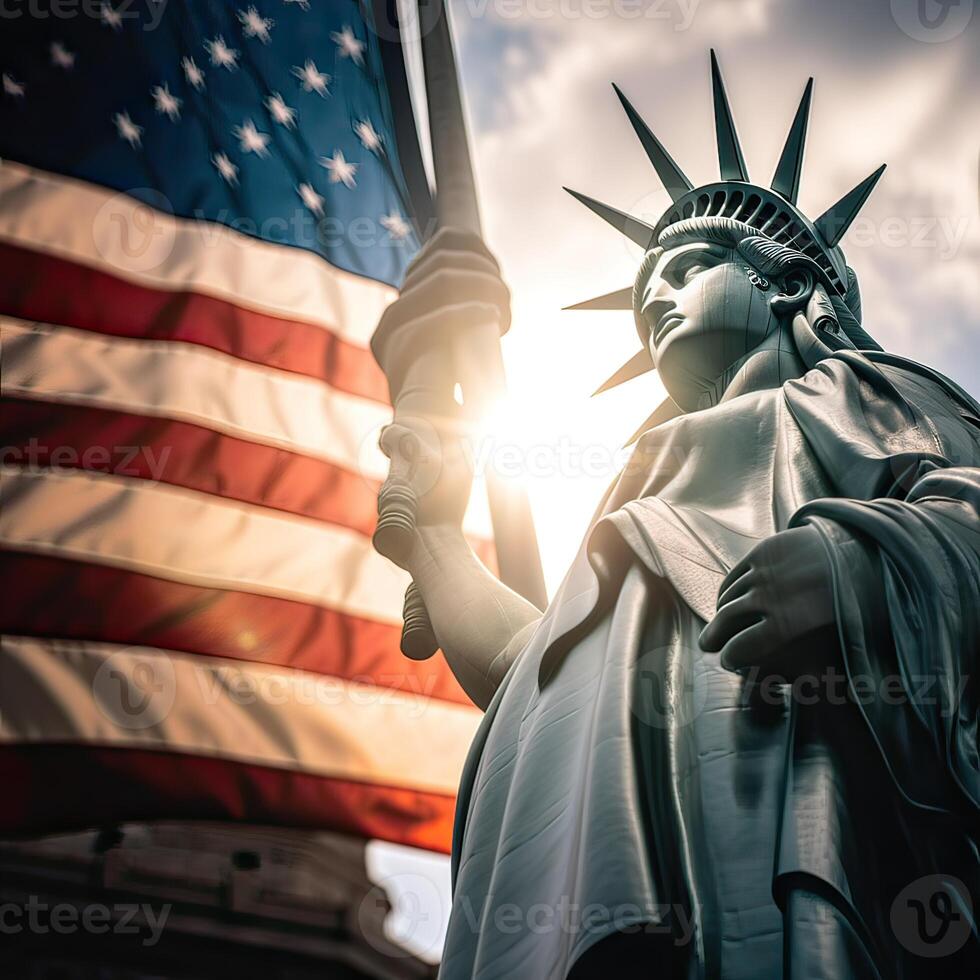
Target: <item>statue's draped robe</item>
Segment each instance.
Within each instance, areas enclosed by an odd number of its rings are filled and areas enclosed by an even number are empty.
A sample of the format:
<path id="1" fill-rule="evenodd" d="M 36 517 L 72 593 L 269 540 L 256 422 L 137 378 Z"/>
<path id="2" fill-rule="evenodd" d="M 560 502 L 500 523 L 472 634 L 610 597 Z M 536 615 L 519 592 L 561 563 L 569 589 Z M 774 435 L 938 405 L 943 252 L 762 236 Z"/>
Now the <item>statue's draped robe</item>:
<path id="1" fill-rule="evenodd" d="M 662 425 L 643 436 L 543 619 L 517 641 L 524 646 L 490 706 L 463 773 L 454 846 L 454 902 L 441 977 L 560 980 L 567 976 L 777 978 L 976 976 L 976 929 L 957 954 L 939 961 L 919 959 L 906 950 L 918 937 L 896 936 L 889 913 L 900 890 L 927 874 L 954 876 L 977 903 L 980 784 L 977 745 L 980 596 L 980 411 L 967 395 L 927 369 L 883 355 L 840 353 L 780 389 L 749 393 Z M 819 529 L 831 564 L 844 661 L 820 687 L 762 689 L 727 671 L 697 643 L 724 576 L 758 541 L 804 522 Z"/>

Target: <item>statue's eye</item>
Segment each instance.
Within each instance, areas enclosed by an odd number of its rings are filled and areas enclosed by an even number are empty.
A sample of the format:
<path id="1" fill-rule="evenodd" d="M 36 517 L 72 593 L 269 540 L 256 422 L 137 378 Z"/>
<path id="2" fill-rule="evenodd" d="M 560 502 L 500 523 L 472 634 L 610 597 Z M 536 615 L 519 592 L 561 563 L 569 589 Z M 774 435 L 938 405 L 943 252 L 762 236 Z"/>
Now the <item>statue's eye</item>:
<path id="1" fill-rule="evenodd" d="M 680 288 L 687 284 L 695 277 L 710 267 L 703 254 L 696 253 L 679 256 L 667 266 L 661 275 L 675 288 Z"/>
<path id="2" fill-rule="evenodd" d="M 711 269 L 725 259 L 721 251 L 708 246 L 693 248 L 685 252 L 680 252 L 668 258 L 664 263 L 659 274 L 660 278 L 676 289 L 682 288 L 695 277 Z"/>

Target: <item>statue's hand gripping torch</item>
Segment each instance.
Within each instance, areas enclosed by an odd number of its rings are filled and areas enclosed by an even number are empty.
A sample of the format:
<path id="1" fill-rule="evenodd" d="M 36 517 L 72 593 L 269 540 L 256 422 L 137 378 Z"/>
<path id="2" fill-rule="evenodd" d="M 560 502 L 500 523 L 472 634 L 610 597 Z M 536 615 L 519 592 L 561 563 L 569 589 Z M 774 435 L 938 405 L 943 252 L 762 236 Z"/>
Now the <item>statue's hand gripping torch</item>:
<path id="1" fill-rule="evenodd" d="M 410 266 L 400 296 L 385 313 L 372 340 L 372 351 L 388 378 L 395 418 L 382 434 L 381 447 L 391 461 L 389 475 L 379 494 L 379 516 L 373 542 L 377 551 L 409 572 L 421 525 L 461 525 L 472 483 L 471 460 L 465 449 L 465 414 L 453 396 L 460 375 L 459 365 L 470 361 L 466 338 L 484 336 L 489 328 L 496 332 L 509 326 L 509 291 L 500 278 L 496 262 L 477 235 L 444 227 L 429 241 Z M 402 652 L 414 659 L 427 659 L 438 647 L 420 594 L 413 583 L 406 592 Z"/>

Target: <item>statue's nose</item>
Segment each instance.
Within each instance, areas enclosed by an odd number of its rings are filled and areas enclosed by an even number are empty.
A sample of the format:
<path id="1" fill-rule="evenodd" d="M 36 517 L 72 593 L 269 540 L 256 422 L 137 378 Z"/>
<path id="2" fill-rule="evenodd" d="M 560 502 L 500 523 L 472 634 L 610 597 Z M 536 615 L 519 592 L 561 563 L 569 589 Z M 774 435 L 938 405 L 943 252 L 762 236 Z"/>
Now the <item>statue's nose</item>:
<path id="1" fill-rule="evenodd" d="M 666 297 L 659 297 L 651 300 L 644 308 L 643 315 L 655 342 L 657 338 L 656 334 L 658 328 L 665 317 L 676 309 L 676 304 L 673 300 Z"/>

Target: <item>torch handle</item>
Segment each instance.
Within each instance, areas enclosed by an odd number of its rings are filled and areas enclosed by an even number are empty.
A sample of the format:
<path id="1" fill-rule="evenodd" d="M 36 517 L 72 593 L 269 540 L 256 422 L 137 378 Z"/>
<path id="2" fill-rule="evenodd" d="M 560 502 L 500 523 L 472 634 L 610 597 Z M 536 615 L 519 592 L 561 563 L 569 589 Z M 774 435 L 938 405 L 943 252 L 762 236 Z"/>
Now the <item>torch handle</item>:
<path id="1" fill-rule="evenodd" d="M 403 569 L 407 566 L 415 541 L 417 525 L 418 497 L 410 479 L 411 463 L 402 454 L 392 455 L 389 475 L 379 492 L 378 501 L 378 518 L 373 538 L 373 543 L 376 551 Z"/>
<path id="2" fill-rule="evenodd" d="M 424 601 L 414 580 L 408 587 L 405 594 L 403 613 L 403 627 L 400 647 L 402 654 L 415 661 L 424 661 L 433 656 L 438 649 L 438 645 Z"/>
<path id="3" fill-rule="evenodd" d="M 392 344 L 389 350 L 390 359 L 384 366 L 389 379 L 399 378 L 394 404 L 393 425 L 403 425 L 407 435 L 395 440 L 389 448 L 389 474 L 378 495 L 378 518 L 373 538 L 374 547 L 382 555 L 403 568 L 407 568 L 417 539 L 419 495 L 430 489 L 425 482 L 437 478 L 441 451 L 436 423 L 447 416 L 448 406 L 454 405 L 452 394 L 454 382 L 453 355 L 446 345 L 438 344 L 420 352 L 413 352 L 408 345 Z M 406 592 L 403 613 L 402 653 L 414 660 L 425 660 L 435 654 L 438 646 L 424 602 L 416 584 L 412 582 Z M 399 360 L 408 361 L 402 371 Z"/>
<path id="4" fill-rule="evenodd" d="M 438 426 L 450 410 L 454 382 L 453 355 L 445 344 L 437 344 L 418 352 L 412 351 L 409 343 L 389 345 L 384 370 L 390 382 L 395 379 L 393 426 L 404 428 L 405 437 L 395 439 L 387 448 L 389 456 L 389 474 L 381 488 L 378 499 L 378 520 L 372 542 L 378 552 L 402 568 L 407 568 L 416 537 L 419 495 L 429 490 L 437 478 L 442 451 Z"/>

